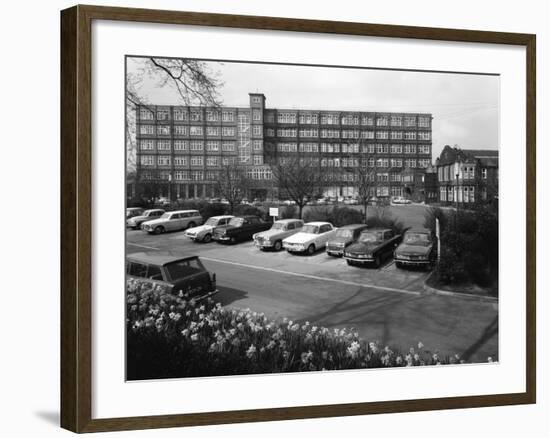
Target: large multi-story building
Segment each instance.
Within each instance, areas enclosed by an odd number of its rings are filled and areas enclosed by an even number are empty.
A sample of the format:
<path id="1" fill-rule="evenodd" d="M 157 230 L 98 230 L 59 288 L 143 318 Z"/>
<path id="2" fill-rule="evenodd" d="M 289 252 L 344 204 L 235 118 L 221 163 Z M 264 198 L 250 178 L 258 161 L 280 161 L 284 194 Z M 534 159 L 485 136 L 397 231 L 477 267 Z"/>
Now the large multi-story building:
<path id="1" fill-rule="evenodd" d="M 353 173 L 345 170 L 358 166 L 367 166 L 373 170 L 373 196 L 412 196 L 411 173 L 413 179 L 431 165 L 432 147 L 432 114 L 288 109 L 267 109 L 265 95 L 251 92 L 249 106 L 244 108 L 232 107 L 139 106 L 136 112 L 136 168 L 137 194 L 148 196 L 168 196 L 175 198 L 218 197 L 216 189 L 219 171 L 225 164 L 236 162 L 246 167 L 249 178 L 254 181 L 249 194 L 251 198 L 264 198 L 278 194 L 268 162 L 286 155 L 305 157 L 318 166 L 320 171 L 329 176 L 327 185 L 321 189 L 325 195 L 341 196 L 354 195 Z"/>
<path id="2" fill-rule="evenodd" d="M 467 204 L 481 202 L 495 202 L 498 198 L 498 150 L 468 150 L 446 145 L 436 161 L 437 175 L 439 190 L 439 202 L 446 204 Z"/>

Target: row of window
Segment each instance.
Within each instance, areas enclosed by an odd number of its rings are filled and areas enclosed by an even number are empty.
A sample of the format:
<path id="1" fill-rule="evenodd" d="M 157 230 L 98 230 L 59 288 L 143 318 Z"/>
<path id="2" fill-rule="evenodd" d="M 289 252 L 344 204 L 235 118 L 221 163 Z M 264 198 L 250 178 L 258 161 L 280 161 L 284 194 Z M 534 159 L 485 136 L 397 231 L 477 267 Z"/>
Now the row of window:
<path id="1" fill-rule="evenodd" d="M 186 166 L 190 164 L 192 166 L 203 166 L 206 161 L 206 167 L 217 167 L 221 163 L 224 165 L 228 165 L 231 161 L 228 157 L 210 156 L 206 157 L 200 156 L 174 156 L 173 158 L 169 155 L 140 155 L 140 165 L 145 167 L 158 165 L 159 166 L 170 166 L 172 163 L 176 166 Z M 253 165 L 264 165 L 264 159 L 263 155 L 253 155 Z"/>
<path id="2" fill-rule="evenodd" d="M 296 124 L 298 120 L 300 124 L 311 124 L 316 125 L 320 123 L 324 125 L 365 126 L 388 126 L 399 127 L 403 126 L 408 127 L 430 127 L 431 117 L 427 116 L 381 116 L 375 117 L 371 115 L 349 114 L 340 115 L 340 113 L 324 114 L 319 115 L 315 113 L 299 113 L 291 111 L 280 111 L 278 112 L 266 112 L 265 121 L 268 123 L 275 123 L 275 119 L 279 123 Z"/>
<path id="3" fill-rule="evenodd" d="M 174 151 L 204 151 L 206 145 L 206 151 L 211 152 L 236 152 L 236 147 L 235 142 L 204 141 L 173 140 L 173 147 Z M 144 139 L 140 140 L 139 147 L 141 151 L 151 151 L 155 150 L 155 143 L 157 151 L 172 151 L 172 142 L 169 140 L 157 140 Z M 257 152 L 262 152 L 263 148 L 263 144 L 262 140 L 254 140 L 252 143 L 252 149 Z"/>
<path id="4" fill-rule="evenodd" d="M 205 136 L 213 136 L 217 137 L 221 136 L 228 137 L 234 137 L 236 133 L 236 127 L 229 127 L 207 126 L 205 130 L 203 126 L 192 126 L 176 125 L 174 128 L 174 136 Z M 151 135 L 166 136 L 170 136 L 171 127 L 167 125 L 140 125 L 140 134 L 144 136 Z M 252 135 L 256 137 L 262 137 L 262 125 L 252 125 Z"/>
<path id="5" fill-rule="evenodd" d="M 455 181 L 458 176 L 458 180 L 468 180 L 475 179 L 475 166 L 468 165 L 464 166 L 458 163 L 455 163 L 450 165 L 444 166 L 440 166 L 438 169 L 438 179 L 440 182 L 451 181 Z M 481 168 L 481 179 L 487 179 L 487 168 Z"/>
<path id="6" fill-rule="evenodd" d="M 430 159 L 395 159 L 381 158 L 377 159 L 371 158 L 367 160 L 360 160 L 353 158 L 322 158 L 320 161 L 321 167 L 353 167 L 366 166 L 370 168 L 414 168 L 428 168 L 430 164 Z"/>
<path id="7" fill-rule="evenodd" d="M 318 143 L 304 143 L 284 142 L 279 142 L 276 147 L 279 152 L 297 152 L 316 153 L 320 151 L 323 153 L 357 153 L 372 154 L 376 153 L 381 154 L 417 154 L 430 154 L 430 145 L 423 145 L 405 144 L 407 145 L 395 144 L 391 145 L 385 144 L 374 144 L 360 145 L 357 143 L 342 144 L 338 143 L 321 143 L 320 148 Z"/>
<path id="8" fill-rule="evenodd" d="M 236 110 L 223 110 L 209 109 L 205 111 L 198 109 L 193 109 L 189 110 L 182 108 L 174 108 L 172 113 L 174 121 L 185 121 L 198 122 L 202 121 L 213 122 L 234 122 L 236 118 Z M 160 120 L 170 120 L 170 109 L 158 109 L 156 112 L 156 119 L 154 110 L 142 107 L 140 110 L 139 115 L 140 120 L 147 121 Z M 262 121 L 262 110 L 252 110 L 252 120 L 257 121 Z"/>
<path id="9" fill-rule="evenodd" d="M 191 170 L 177 170 L 173 172 L 173 180 L 177 182 L 184 181 L 216 181 L 219 177 L 218 172 L 213 171 Z M 252 179 L 257 180 L 268 180 L 272 179 L 272 174 L 269 168 L 261 168 L 255 168 L 247 170 L 247 176 Z M 142 180 L 150 180 L 159 179 L 167 181 L 170 180 L 170 171 L 152 172 L 154 171 L 144 171 L 140 174 Z"/>
<path id="10" fill-rule="evenodd" d="M 457 201 L 467 203 L 475 202 L 475 186 L 462 186 L 458 188 L 456 187 L 440 187 L 440 201 L 447 202 L 445 201 L 453 202 Z"/>
<path id="11" fill-rule="evenodd" d="M 265 133 L 266 137 L 280 137 L 292 137 L 313 138 L 345 138 L 357 139 L 361 138 L 366 139 L 417 140 L 422 140 L 427 141 L 431 140 L 431 133 L 428 131 L 415 132 L 417 131 L 370 131 L 350 130 L 328 129 L 314 129 L 280 128 L 276 130 L 272 128 L 266 128 Z"/>

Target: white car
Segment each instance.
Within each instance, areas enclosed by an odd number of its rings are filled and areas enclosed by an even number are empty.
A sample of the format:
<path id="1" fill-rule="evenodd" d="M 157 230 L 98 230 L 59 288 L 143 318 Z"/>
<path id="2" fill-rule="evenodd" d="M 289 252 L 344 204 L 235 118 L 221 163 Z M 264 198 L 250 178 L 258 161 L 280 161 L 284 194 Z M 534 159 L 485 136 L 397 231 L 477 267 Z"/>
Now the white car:
<path id="1" fill-rule="evenodd" d="M 261 250 L 272 249 L 279 252 L 282 248 L 282 241 L 287 238 L 301 231 L 303 225 L 303 221 L 299 219 L 282 219 L 274 222 L 272 226 L 269 230 L 257 233 L 253 235 L 254 244 Z"/>
<path id="2" fill-rule="evenodd" d="M 336 234 L 337 229 L 330 222 L 309 222 L 302 227 L 301 231 L 283 240 L 283 246 L 289 253 L 302 252 L 311 255 L 317 250 L 325 248 L 326 242 Z"/>
<path id="3" fill-rule="evenodd" d="M 177 211 L 172 211 L 164 213 L 160 218 L 150 221 L 148 221 L 142 224 L 142 229 L 148 233 L 159 234 L 169 231 L 175 231 L 194 227 L 203 223 L 203 219 L 198 210 L 181 210 Z"/>
<path id="4" fill-rule="evenodd" d="M 212 236 L 216 228 L 223 225 L 227 225 L 234 216 L 230 215 L 224 215 L 220 216 L 214 216 L 209 218 L 203 225 L 188 229 L 185 233 L 185 235 L 194 241 L 198 241 L 206 243 L 210 242 L 212 240 Z"/>
<path id="5" fill-rule="evenodd" d="M 394 197 L 393 199 L 392 197 L 391 203 L 394 205 L 400 205 L 409 204 L 412 202 L 408 199 L 403 197 Z"/>

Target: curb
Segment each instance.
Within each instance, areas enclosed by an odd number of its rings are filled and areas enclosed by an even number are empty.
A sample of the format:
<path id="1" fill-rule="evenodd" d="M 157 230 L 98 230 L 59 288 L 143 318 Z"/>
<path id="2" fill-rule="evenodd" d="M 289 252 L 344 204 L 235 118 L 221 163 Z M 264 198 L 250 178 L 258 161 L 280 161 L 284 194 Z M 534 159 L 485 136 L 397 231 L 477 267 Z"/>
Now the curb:
<path id="1" fill-rule="evenodd" d="M 498 304 L 499 300 L 495 297 L 485 296 L 476 295 L 467 293 L 455 292 L 443 290 L 428 286 L 427 282 L 432 276 L 434 273 L 433 271 L 424 281 L 423 287 L 424 289 L 424 293 L 430 295 L 438 295 L 455 297 L 473 301 L 485 302 L 490 303 Z"/>

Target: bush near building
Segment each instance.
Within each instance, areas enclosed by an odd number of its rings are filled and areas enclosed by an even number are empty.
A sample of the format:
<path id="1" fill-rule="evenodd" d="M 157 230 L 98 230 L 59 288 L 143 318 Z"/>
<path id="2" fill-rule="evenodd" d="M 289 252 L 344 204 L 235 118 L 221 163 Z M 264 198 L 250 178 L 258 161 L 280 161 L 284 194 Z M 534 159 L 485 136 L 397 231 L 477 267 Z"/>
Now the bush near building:
<path id="1" fill-rule="evenodd" d="M 426 216 L 425 226 L 434 229 L 436 216 L 440 219 L 441 257 L 435 272 L 437 281 L 444 285 L 474 284 L 483 288 L 488 288 L 493 295 L 498 294 L 498 213 L 491 207 L 481 206 L 473 210 L 463 210 L 446 212 L 438 208 L 431 209 Z"/>
<path id="2" fill-rule="evenodd" d="M 128 279 L 127 284 L 127 376 L 128 380 L 289 372 L 432 365 L 464 362 L 457 356 L 441 358 L 437 352 L 428 351 L 420 342 L 417 349 L 412 348 L 404 353 L 362 339 L 353 330 L 318 327 L 308 322 L 299 323 L 287 320 L 277 321 L 270 320 L 263 314 L 247 310 L 227 309 L 209 299 L 198 302 L 188 299 L 183 295 L 172 295 L 168 287 Z"/>

